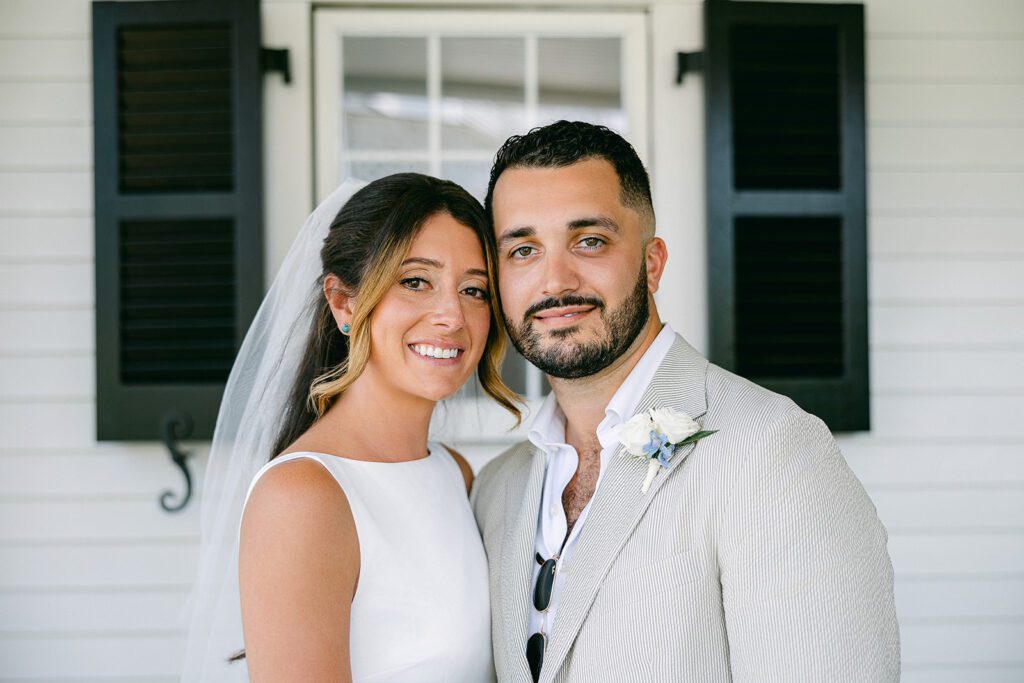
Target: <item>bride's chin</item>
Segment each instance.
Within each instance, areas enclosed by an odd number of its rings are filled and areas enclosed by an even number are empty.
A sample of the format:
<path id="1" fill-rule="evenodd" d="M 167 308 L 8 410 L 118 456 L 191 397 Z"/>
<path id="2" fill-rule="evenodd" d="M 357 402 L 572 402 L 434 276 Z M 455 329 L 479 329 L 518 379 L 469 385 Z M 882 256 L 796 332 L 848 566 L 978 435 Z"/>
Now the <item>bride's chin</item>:
<path id="1" fill-rule="evenodd" d="M 454 384 L 444 383 L 443 385 L 437 384 L 433 384 L 428 388 L 425 383 L 421 385 L 418 393 L 422 398 L 436 402 L 439 402 L 454 397 L 465 383 L 465 378 L 461 382 Z"/>

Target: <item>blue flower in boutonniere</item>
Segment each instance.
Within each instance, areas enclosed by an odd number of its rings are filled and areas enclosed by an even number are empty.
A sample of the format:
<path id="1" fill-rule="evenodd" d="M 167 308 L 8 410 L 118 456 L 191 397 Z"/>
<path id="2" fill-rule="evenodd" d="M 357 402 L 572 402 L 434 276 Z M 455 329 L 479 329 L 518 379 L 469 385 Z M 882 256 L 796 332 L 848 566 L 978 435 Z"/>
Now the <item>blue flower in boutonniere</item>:
<path id="1" fill-rule="evenodd" d="M 624 424 L 619 434 L 619 441 L 624 447 L 623 457 L 634 457 L 648 461 L 648 468 L 641 492 L 646 493 L 660 469 L 668 467 L 677 447 L 696 442 L 718 430 L 706 431 L 684 411 L 668 408 L 655 408 L 647 412 L 637 414 Z"/>

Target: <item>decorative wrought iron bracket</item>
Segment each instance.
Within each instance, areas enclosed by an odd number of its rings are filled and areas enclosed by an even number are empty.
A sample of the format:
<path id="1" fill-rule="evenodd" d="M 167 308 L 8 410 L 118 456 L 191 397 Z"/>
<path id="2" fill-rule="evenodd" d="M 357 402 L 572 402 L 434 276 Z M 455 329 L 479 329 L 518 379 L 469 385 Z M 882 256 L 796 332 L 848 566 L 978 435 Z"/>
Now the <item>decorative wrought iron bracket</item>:
<path id="1" fill-rule="evenodd" d="M 280 72 L 285 84 L 291 84 L 292 78 L 290 60 L 290 51 L 286 48 L 268 48 L 264 47 L 261 51 L 261 62 L 263 73 Z"/>
<path id="2" fill-rule="evenodd" d="M 187 460 L 192 454 L 181 450 L 177 442 L 191 435 L 194 425 L 193 419 L 189 414 L 181 412 L 167 413 L 163 418 L 161 433 L 162 440 L 169 453 L 174 464 L 182 471 L 185 481 L 185 490 L 179 503 L 169 505 L 168 501 L 175 496 L 173 491 L 167 490 L 162 493 L 159 500 L 162 508 L 168 512 L 177 512 L 182 510 L 190 501 L 192 494 L 192 479 Z"/>
<path id="3" fill-rule="evenodd" d="M 677 52 L 676 84 L 681 85 L 686 74 L 690 72 L 702 72 L 704 68 L 704 52 Z"/>

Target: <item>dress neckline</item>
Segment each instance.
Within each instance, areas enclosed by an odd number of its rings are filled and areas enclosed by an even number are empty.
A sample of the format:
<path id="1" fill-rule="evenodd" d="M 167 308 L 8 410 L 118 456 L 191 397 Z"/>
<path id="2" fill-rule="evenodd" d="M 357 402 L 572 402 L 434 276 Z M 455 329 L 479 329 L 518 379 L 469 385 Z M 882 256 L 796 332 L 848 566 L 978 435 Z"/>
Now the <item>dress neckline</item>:
<path id="1" fill-rule="evenodd" d="M 314 451 L 302 450 L 285 453 L 276 457 L 280 458 L 297 455 L 316 455 L 347 462 L 372 465 L 385 465 L 392 466 L 425 462 L 435 459 L 435 449 L 432 445 L 428 444 L 428 452 L 426 456 L 407 460 L 389 461 L 363 460 L 337 455 Z"/>

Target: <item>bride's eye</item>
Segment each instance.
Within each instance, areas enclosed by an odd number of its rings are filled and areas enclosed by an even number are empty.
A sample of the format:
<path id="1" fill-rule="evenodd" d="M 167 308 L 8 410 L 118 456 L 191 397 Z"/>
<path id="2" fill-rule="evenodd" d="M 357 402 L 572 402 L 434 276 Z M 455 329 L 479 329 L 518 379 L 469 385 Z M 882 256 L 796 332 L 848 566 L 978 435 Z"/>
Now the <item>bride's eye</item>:
<path id="1" fill-rule="evenodd" d="M 489 300 L 489 294 L 486 289 L 474 286 L 471 286 L 461 290 L 466 294 L 476 299 L 483 300 Z"/>
<path id="2" fill-rule="evenodd" d="M 429 283 L 425 279 L 418 277 L 411 277 L 407 278 L 404 278 L 399 281 L 400 284 L 408 289 L 416 291 L 426 289 Z"/>

